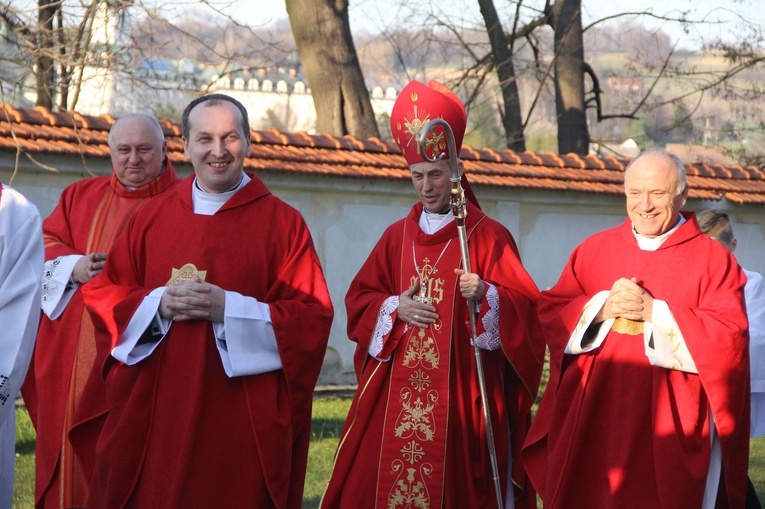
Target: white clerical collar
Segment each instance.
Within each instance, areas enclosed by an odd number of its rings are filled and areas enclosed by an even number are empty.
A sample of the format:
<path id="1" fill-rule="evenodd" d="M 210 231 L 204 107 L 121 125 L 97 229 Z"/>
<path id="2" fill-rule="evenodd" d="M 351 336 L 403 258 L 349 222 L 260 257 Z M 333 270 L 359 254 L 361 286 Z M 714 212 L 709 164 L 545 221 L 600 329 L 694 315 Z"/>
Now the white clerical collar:
<path id="1" fill-rule="evenodd" d="M 434 234 L 454 220 L 454 216 L 449 212 L 442 214 L 438 214 L 432 213 L 423 208 L 423 211 L 419 219 L 419 225 L 422 231 L 427 234 Z"/>
<path id="2" fill-rule="evenodd" d="M 192 198 L 194 213 L 202 215 L 213 215 L 237 192 L 251 180 L 244 172 L 242 178 L 238 184 L 229 190 L 222 193 L 209 193 L 203 190 L 199 185 L 195 177 L 192 190 Z"/>
<path id="3" fill-rule="evenodd" d="M 686 221 L 682 214 L 679 214 L 679 219 L 677 223 L 673 228 L 662 234 L 654 238 L 650 238 L 640 235 L 635 229 L 634 225 L 633 223 L 632 230 L 637 240 L 640 250 L 655 251 Z"/>

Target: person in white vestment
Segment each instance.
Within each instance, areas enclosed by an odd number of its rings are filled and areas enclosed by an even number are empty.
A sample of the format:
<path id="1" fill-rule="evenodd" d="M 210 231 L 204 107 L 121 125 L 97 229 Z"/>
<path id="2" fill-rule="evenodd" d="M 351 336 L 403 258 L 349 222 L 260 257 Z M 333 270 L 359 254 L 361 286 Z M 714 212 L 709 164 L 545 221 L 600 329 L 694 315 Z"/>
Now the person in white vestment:
<path id="1" fill-rule="evenodd" d="M 26 374 L 32 353 L 40 317 L 40 283 L 43 267 L 43 249 L 41 219 L 37 208 L 14 189 L 1 184 L 0 193 L 0 326 L 3 330 L 0 334 L 0 508 L 10 508 L 12 504 L 14 472 L 15 432 L 15 400 Z"/>
<path id="2" fill-rule="evenodd" d="M 761 274 L 742 268 L 747 278 L 745 289 L 745 297 L 749 327 L 749 333 L 750 341 L 749 345 L 751 384 L 751 420 L 750 437 L 754 438 L 765 435 L 765 280 Z M 734 235 L 732 223 L 728 214 L 722 210 L 710 209 L 697 213 L 697 218 L 701 231 L 722 244 L 733 253 L 737 246 L 737 240 Z M 747 500 L 746 508 L 762 508 L 750 478 L 748 485 Z"/>

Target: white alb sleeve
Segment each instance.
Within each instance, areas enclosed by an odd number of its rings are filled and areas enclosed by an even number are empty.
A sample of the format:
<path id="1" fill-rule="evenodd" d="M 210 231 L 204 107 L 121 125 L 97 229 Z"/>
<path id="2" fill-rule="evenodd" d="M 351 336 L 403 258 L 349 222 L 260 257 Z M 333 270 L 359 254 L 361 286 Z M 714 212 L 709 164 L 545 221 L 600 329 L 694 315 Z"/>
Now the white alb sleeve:
<path id="1" fill-rule="evenodd" d="M 45 261 L 42 279 L 42 287 L 41 306 L 44 313 L 52 320 L 57 319 L 63 312 L 79 286 L 80 285 L 72 281 L 72 274 L 77 261 L 83 257 L 83 255 L 66 255 Z"/>
<path id="2" fill-rule="evenodd" d="M 644 338 L 646 356 L 652 365 L 685 372 L 697 374 L 698 370 L 691 356 L 681 331 L 667 303 L 661 300 L 653 300 L 653 324 L 645 323 Z M 651 335 L 653 340 L 653 347 L 651 347 Z"/>
<path id="3" fill-rule="evenodd" d="M 565 353 L 570 354 L 582 354 L 593 350 L 599 347 L 604 341 L 614 322 L 613 318 L 603 321 L 597 334 L 594 341 L 584 344 L 585 334 L 597 315 L 604 305 L 610 292 L 608 291 L 600 291 L 585 304 L 578 322 L 571 335 L 565 349 Z"/>
<path id="4" fill-rule="evenodd" d="M 282 364 L 271 318 L 270 307 L 254 298 L 230 291 L 225 291 L 224 323 L 212 323 L 216 339 L 216 344 L 226 373 L 229 377 L 259 374 L 282 369 Z"/>
<path id="5" fill-rule="evenodd" d="M 154 350 L 170 329 L 172 321 L 160 316 L 159 311 L 162 296 L 167 287 L 161 287 L 154 290 L 147 295 L 136 310 L 111 353 L 112 357 L 128 365 L 133 365 L 148 357 Z M 139 344 L 139 340 L 143 337 L 149 328 L 154 341 L 144 342 Z"/>

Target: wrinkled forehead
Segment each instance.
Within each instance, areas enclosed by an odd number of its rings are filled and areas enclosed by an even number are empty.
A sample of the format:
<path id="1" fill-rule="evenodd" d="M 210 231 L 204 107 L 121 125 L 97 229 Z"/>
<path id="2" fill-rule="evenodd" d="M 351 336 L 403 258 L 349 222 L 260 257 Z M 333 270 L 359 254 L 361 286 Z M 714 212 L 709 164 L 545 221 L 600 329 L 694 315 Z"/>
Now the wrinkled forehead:
<path id="1" fill-rule="evenodd" d="M 412 175 L 427 175 L 436 173 L 441 174 L 448 174 L 450 177 L 452 172 L 448 159 L 443 159 L 433 163 L 424 161 L 411 164 L 409 168 Z"/>
<path id="2" fill-rule="evenodd" d="M 679 183 L 679 175 L 673 166 L 665 158 L 647 158 L 643 161 L 637 161 L 625 172 L 624 179 L 624 183 L 625 189 L 660 190 L 675 190 Z"/>
<path id="3" fill-rule="evenodd" d="M 139 117 L 122 120 L 114 125 L 109 134 L 109 145 L 112 147 L 135 147 L 144 146 L 161 147 L 164 142 L 164 136 L 158 127 Z"/>

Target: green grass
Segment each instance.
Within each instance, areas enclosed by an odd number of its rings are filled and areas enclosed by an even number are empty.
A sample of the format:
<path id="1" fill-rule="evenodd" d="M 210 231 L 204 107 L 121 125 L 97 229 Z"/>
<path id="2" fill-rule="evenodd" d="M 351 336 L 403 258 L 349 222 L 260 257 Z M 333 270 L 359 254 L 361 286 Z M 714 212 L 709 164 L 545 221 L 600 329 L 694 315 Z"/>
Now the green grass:
<path id="1" fill-rule="evenodd" d="M 750 445 L 749 475 L 753 483 L 761 503 L 765 503 L 765 435 L 751 440 Z"/>
<path id="2" fill-rule="evenodd" d="M 334 454 L 339 438 L 340 433 L 350 406 L 351 399 L 347 398 L 314 399 L 312 425 L 312 435 L 310 444 L 303 504 L 303 508 L 318 508 L 322 496 L 332 470 Z"/>
<path id="3" fill-rule="evenodd" d="M 309 452 L 303 507 L 309 509 L 317 508 L 331 472 L 336 445 L 351 402 L 350 398 L 316 398 L 313 404 L 312 434 Z M 28 415 L 25 409 L 19 408 L 16 413 L 16 446 L 15 479 L 13 509 L 32 509 L 34 505 L 34 467 L 35 433 Z"/>
<path id="4" fill-rule="evenodd" d="M 335 450 L 341 429 L 350 405 L 350 398 L 318 398 L 314 400 L 312 434 L 308 462 L 308 471 L 304 493 L 303 507 L 309 509 L 317 508 L 330 474 Z M 26 411 L 20 408 L 17 412 L 16 429 L 17 433 L 16 450 L 16 478 L 14 490 L 14 509 L 33 509 L 34 463 L 34 450 L 35 434 Z M 750 453 L 750 475 L 761 501 L 765 501 L 765 436 L 751 440 Z"/>
<path id="5" fill-rule="evenodd" d="M 33 509 L 34 503 L 35 441 L 36 435 L 28 414 L 24 408 L 17 408 L 16 415 L 16 447 L 15 470 L 15 479 L 13 501 L 13 507 L 21 509 Z"/>

